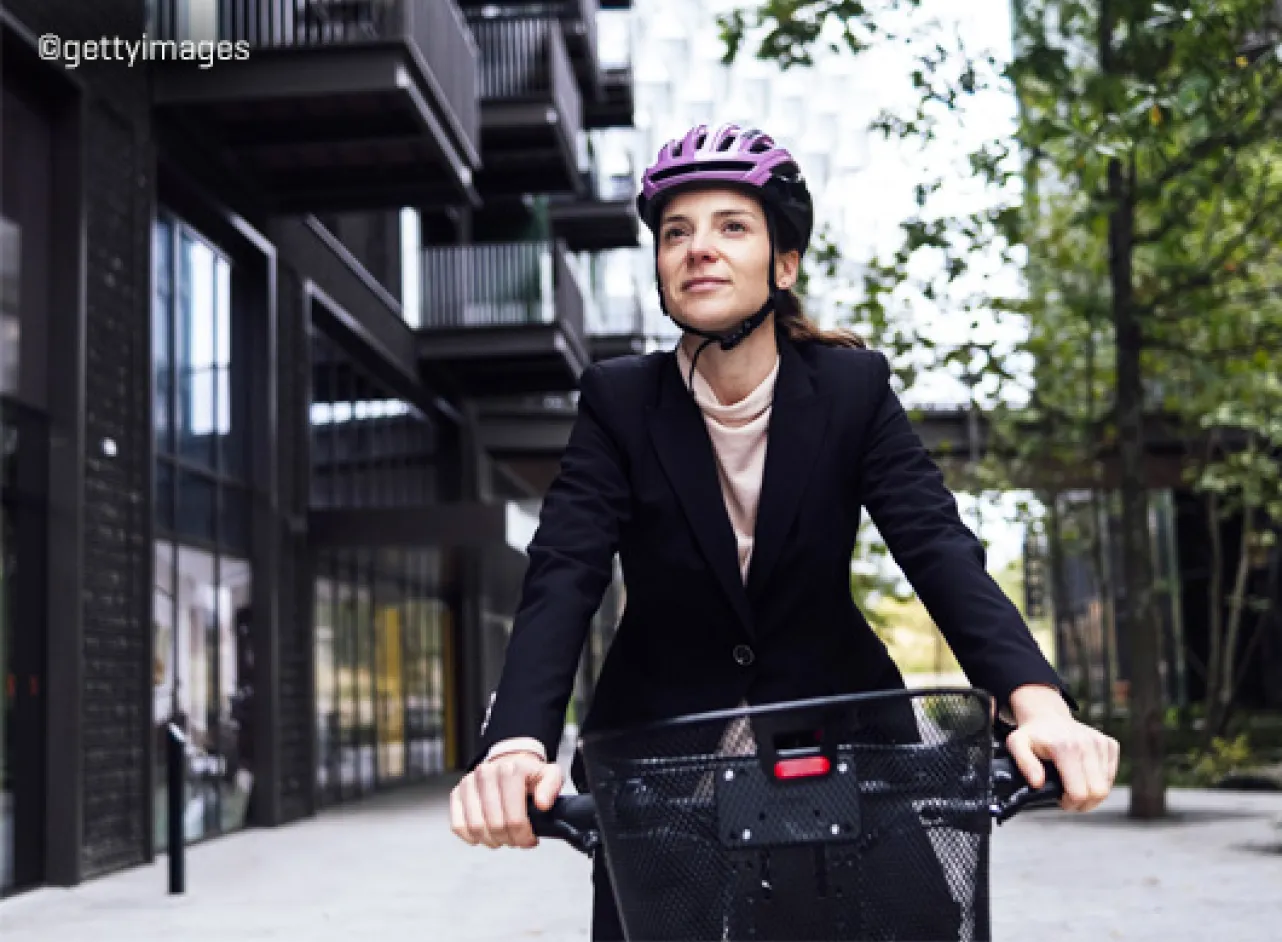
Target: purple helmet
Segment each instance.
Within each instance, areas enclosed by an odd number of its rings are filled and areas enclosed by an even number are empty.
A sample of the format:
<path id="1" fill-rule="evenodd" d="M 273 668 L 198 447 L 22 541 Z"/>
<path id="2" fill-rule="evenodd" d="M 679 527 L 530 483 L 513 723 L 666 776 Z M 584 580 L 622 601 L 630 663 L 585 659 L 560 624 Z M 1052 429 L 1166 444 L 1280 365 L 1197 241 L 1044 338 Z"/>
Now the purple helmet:
<path id="1" fill-rule="evenodd" d="M 783 250 L 796 249 L 804 254 L 813 229 L 813 207 L 810 195 L 794 158 L 766 133 L 734 124 L 723 124 L 713 129 L 701 124 L 689 130 L 684 137 L 670 141 L 662 147 L 654 164 L 646 170 L 637 204 L 640 217 L 652 231 L 656 230 L 665 202 L 678 192 L 699 187 L 724 186 L 746 190 L 775 211 L 775 222 L 780 245 Z"/>

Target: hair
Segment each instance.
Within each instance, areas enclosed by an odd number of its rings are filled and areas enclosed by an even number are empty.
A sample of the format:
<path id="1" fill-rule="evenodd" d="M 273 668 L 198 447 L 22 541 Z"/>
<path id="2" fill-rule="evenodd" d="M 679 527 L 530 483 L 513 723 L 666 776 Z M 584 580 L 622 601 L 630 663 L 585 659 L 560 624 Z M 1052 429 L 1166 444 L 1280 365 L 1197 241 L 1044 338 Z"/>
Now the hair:
<path id="1" fill-rule="evenodd" d="M 781 290 L 781 301 L 775 312 L 777 326 L 783 330 L 793 343 L 816 343 L 827 346 L 858 348 L 866 348 L 866 342 L 854 332 L 844 329 L 824 329 L 806 316 L 799 298 L 792 289 Z"/>

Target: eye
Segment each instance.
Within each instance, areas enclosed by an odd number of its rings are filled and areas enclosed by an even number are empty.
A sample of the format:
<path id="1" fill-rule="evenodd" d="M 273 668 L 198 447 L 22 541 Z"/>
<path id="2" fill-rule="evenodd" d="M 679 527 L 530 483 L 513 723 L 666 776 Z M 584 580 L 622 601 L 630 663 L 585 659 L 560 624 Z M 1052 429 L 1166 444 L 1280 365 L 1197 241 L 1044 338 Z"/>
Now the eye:
<path id="1" fill-rule="evenodd" d="M 725 225 L 725 230 L 733 232 L 747 232 L 747 227 L 743 222 L 735 220 L 730 220 Z"/>
<path id="2" fill-rule="evenodd" d="M 674 226 L 668 228 L 663 231 L 662 238 L 666 241 L 671 241 L 682 236 L 684 232 L 683 228 L 678 226 Z"/>

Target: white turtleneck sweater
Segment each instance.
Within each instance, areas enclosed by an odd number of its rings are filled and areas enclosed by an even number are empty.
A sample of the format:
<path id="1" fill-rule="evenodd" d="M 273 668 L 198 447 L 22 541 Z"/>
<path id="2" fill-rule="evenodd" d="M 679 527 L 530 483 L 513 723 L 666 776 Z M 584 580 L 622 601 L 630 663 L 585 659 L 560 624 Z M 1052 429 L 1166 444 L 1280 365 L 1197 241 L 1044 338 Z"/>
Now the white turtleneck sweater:
<path id="1" fill-rule="evenodd" d="M 766 450 L 767 434 L 775 385 L 779 367 L 777 358 L 774 367 L 759 385 L 738 402 L 723 405 L 697 368 L 693 380 L 694 397 L 701 411 L 712 445 L 725 506 L 736 537 L 741 576 L 746 581 L 751 556 Z M 690 375 L 690 361 L 683 348 L 678 345 L 676 357 L 684 383 Z"/>
<path id="2" fill-rule="evenodd" d="M 711 442 L 726 510 L 736 538 L 741 577 L 746 581 L 752 554 L 756 519 L 763 475 L 769 422 L 779 364 L 777 359 L 772 371 L 745 397 L 737 402 L 726 404 L 720 402 L 712 388 L 696 368 L 693 381 L 694 398 L 701 411 Z M 491 747 L 486 758 L 517 751 L 531 751 L 547 758 L 543 745 L 531 736 L 503 740 Z M 684 386 L 690 375 L 690 359 L 678 343 L 675 360 Z"/>

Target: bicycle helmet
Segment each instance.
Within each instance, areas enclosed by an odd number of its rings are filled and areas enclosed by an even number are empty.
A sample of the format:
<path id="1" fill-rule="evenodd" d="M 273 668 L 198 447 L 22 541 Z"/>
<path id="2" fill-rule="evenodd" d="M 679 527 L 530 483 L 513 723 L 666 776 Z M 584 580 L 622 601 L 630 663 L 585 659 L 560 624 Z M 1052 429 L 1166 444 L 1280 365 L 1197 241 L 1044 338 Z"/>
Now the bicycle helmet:
<path id="1" fill-rule="evenodd" d="M 727 187 L 744 191 L 760 201 L 764 207 L 770 241 L 769 296 L 761 309 L 727 332 L 707 331 L 681 322 L 668 311 L 659 285 L 660 308 L 683 330 L 698 335 L 728 351 L 741 342 L 775 309 L 781 292 L 775 281 L 776 251 L 796 250 L 804 256 L 813 230 L 813 203 L 794 157 L 765 132 L 728 123 L 712 129 L 700 124 L 662 147 L 655 163 L 646 170 L 637 203 L 638 215 L 655 236 L 657 276 L 658 230 L 664 207 L 676 194 L 698 188 Z"/>

